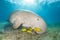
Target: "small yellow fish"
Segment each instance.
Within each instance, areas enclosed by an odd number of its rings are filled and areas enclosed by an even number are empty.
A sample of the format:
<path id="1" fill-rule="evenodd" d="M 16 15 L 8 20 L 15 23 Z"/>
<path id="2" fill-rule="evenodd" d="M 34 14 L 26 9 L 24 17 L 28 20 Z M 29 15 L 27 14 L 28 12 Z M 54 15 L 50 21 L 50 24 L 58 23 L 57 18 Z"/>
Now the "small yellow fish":
<path id="1" fill-rule="evenodd" d="M 28 30 L 26 28 L 21 28 L 23 29 L 20 31 L 25 32 Z"/>
<path id="2" fill-rule="evenodd" d="M 31 28 L 26 29 L 28 28 L 22 28 L 22 30 L 20 31 L 25 32 L 32 33 L 32 29 L 33 30 L 37 32 L 41 32 L 41 29 L 36 27 L 36 28 L 33 29 Z"/>
<path id="3" fill-rule="evenodd" d="M 37 32 L 41 32 L 41 29 L 36 27 L 37 28 L 32 29 Z"/>
<path id="4" fill-rule="evenodd" d="M 28 28 L 27 32 L 30 33 L 32 33 L 32 28 Z"/>
<path id="5" fill-rule="evenodd" d="M 32 31 L 28 30 L 27 31 L 28 33 L 32 33 Z"/>

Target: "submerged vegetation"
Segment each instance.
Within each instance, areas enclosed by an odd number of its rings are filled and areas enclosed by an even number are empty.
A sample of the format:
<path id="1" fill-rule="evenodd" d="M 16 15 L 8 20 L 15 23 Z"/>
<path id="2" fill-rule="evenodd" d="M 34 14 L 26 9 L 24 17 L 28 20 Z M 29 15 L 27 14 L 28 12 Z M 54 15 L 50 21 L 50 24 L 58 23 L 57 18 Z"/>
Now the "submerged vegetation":
<path id="1" fill-rule="evenodd" d="M 43 34 L 40 35 L 36 34 L 28 33 L 19 31 L 21 30 L 19 29 L 14 30 L 12 27 L 12 25 L 8 25 L 10 24 L 6 25 L 3 32 L 0 32 L 0 40 L 60 40 L 60 25 L 58 24 L 51 24 L 50 26 L 50 23 L 47 27 L 49 28 L 47 28 L 47 32 Z M 3 23 L 3 25 L 4 25 L 4 24 Z"/>

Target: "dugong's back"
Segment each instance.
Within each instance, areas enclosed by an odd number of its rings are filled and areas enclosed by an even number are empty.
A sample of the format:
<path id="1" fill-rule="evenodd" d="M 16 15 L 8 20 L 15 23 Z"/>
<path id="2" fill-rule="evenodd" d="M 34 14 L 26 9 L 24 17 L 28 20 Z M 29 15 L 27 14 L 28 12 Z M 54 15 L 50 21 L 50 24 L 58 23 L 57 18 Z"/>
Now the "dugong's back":
<path id="1" fill-rule="evenodd" d="M 32 20 L 34 19 L 33 18 L 37 17 L 36 14 L 34 14 L 30 12 L 24 11 L 25 12 L 21 11 L 17 11 L 17 12 L 12 13 L 10 17 L 10 22 L 13 23 L 17 20 L 21 20 L 22 21 L 26 19 L 29 21 L 29 19 Z M 32 19 L 31 19 L 31 18 L 32 18 Z"/>

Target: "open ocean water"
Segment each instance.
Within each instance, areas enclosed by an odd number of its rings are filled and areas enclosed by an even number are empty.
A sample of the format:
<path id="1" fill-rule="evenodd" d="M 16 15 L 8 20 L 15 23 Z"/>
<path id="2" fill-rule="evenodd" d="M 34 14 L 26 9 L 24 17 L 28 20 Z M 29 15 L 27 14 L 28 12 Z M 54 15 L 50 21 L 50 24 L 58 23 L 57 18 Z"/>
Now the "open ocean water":
<path id="1" fill-rule="evenodd" d="M 24 2 L 22 4 L 20 4 L 21 2 L 20 0 L 17 0 L 17 1 L 15 0 L 15 1 L 12 1 L 12 0 L 11 1 L 8 1 L 8 0 L 0 0 L 0 40 L 60 40 L 60 1 L 57 1 L 55 0 L 55 1 L 53 0 L 53 1 L 50 1 L 50 2 L 52 2 L 52 3 L 49 3 L 49 1 L 47 0 L 47 1 L 41 1 L 41 3 L 38 3 L 38 1 L 36 1 L 37 4 L 36 5 L 33 4 L 32 6 L 31 3 L 30 4 L 25 4 L 25 5 L 23 5 Z M 47 25 L 47 30 L 46 33 L 40 35 L 36 35 L 36 34 L 28 34 L 28 33 L 23 33 L 19 31 L 19 29 L 18 30 L 15 30 L 12 28 L 12 25 L 9 23 L 9 18 L 11 13 L 16 10 L 21 10 L 21 9 L 28 10 L 35 12 L 37 14 L 43 18 Z M 27 1 L 29 3 L 29 1 Z M 26 1 L 25 1 L 26 2 Z M 31 1 L 32 2 L 32 1 Z M 54 1 L 54 2 L 53 1 Z"/>

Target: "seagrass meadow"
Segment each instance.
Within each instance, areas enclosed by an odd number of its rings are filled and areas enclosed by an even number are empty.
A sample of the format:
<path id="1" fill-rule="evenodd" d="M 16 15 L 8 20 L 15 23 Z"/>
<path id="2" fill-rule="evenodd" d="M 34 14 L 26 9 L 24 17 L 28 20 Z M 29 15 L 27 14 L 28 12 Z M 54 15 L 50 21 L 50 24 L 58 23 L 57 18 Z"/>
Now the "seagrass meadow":
<path id="1" fill-rule="evenodd" d="M 5 22 L 6 23 L 0 23 L 0 26 L 5 28 L 1 30 L 3 30 L 4 31 L 0 31 L 0 40 L 60 40 L 60 24 L 58 23 L 52 24 L 48 24 L 47 27 L 48 27 L 46 33 L 39 35 L 40 34 L 35 34 L 23 32 L 20 31 L 20 29 L 14 30 L 9 23 Z M 8 25 L 7 26 L 7 24 L 8 24 Z"/>

